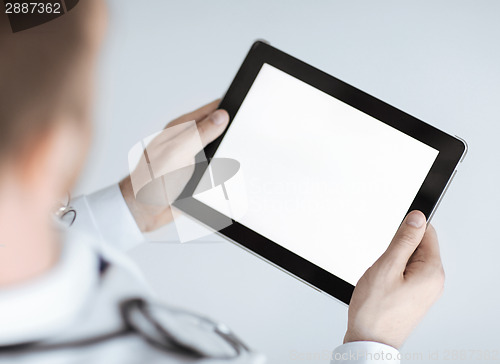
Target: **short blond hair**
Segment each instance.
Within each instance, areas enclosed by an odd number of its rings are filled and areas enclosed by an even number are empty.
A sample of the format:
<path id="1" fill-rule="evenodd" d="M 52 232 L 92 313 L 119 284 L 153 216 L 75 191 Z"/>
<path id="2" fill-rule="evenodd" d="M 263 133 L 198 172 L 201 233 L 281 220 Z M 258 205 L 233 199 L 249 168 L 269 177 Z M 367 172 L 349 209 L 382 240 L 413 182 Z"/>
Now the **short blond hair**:
<path id="1" fill-rule="evenodd" d="M 6 14 L 0 13 L 0 162 L 10 155 L 18 155 L 24 150 L 28 150 L 32 143 L 50 129 L 56 121 L 54 115 L 56 111 L 66 110 L 74 115 L 74 119 L 81 119 L 87 116 L 87 103 L 80 100 L 89 96 L 83 95 L 85 86 L 80 83 L 89 81 L 82 78 L 87 73 L 81 72 L 83 63 L 90 64 L 94 57 L 91 48 L 96 46 L 95 33 L 92 29 L 92 19 L 89 9 L 90 0 L 85 0 L 70 12 L 49 22 L 21 32 L 13 33 Z"/>

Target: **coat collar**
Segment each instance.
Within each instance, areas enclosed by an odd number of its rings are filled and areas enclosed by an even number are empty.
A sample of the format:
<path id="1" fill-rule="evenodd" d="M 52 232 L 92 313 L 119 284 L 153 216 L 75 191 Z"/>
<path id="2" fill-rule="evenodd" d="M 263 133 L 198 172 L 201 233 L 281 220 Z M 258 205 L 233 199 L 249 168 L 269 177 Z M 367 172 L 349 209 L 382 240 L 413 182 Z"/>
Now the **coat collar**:
<path id="1" fill-rule="evenodd" d="M 37 341 L 51 336 L 73 323 L 85 308 L 97 287 L 99 280 L 99 260 L 97 254 L 83 236 L 73 236 L 69 239 L 68 233 L 63 244 L 59 261 L 52 269 L 43 275 L 20 285 L 5 289 L 0 291 L 0 346 Z"/>

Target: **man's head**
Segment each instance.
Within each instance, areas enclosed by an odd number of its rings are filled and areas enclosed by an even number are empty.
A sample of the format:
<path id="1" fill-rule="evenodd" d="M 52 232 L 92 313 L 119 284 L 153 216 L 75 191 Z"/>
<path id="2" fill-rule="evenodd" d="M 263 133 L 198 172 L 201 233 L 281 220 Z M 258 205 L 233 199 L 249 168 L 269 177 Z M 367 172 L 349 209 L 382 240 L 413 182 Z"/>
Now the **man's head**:
<path id="1" fill-rule="evenodd" d="M 40 232 L 50 224 L 50 210 L 73 184 L 83 164 L 90 140 L 90 127 L 93 79 L 95 60 L 105 26 L 106 13 L 103 0 L 84 0 L 70 12 L 52 21 L 18 33 L 12 33 L 5 13 L 0 15 L 0 236 L 5 242 L 0 255 L 0 259 L 21 248 L 37 236 L 30 236 L 30 230 Z M 6 278 L 0 274 L 0 284 Z"/>

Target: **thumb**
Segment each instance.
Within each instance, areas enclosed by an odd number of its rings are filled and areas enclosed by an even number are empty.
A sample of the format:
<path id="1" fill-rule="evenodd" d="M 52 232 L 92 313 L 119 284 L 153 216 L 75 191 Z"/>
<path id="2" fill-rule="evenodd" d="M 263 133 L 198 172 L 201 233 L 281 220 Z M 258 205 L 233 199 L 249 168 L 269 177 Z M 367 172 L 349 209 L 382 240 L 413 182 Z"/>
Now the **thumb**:
<path id="1" fill-rule="evenodd" d="M 382 260 L 391 262 L 391 265 L 403 273 L 408 262 L 408 261 L 422 240 L 426 229 L 426 217 L 421 211 L 411 211 L 406 217 L 396 233 L 391 243 L 382 257 Z"/>
<path id="2" fill-rule="evenodd" d="M 204 147 L 211 142 L 221 135 L 226 128 L 228 124 L 229 120 L 229 116 L 226 110 L 218 109 L 199 122 L 197 124 L 198 132 L 200 136 L 203 146 Z"/>

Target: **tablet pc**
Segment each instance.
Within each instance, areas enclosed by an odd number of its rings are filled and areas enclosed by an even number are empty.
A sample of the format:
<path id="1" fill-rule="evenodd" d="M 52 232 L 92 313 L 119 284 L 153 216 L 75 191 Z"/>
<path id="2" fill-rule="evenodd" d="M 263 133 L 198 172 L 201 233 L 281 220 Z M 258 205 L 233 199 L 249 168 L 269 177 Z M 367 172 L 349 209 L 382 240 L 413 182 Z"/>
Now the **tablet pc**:
<path id="1" fill-rule="evenodd" d="M 254 43 L 220 104 L 230 114 L 230 123 L 224 134 L 206 147 L 203 152 L 208 162 L 196 164 L 195 173 L 175 205 L 189 215 L 218 231 L 227 238 L 310 285 L 348 304 L 357 280 L 386 249 L 408 211 L 419 209 L 430 219 L 467 150 L 464 142 L 374 97 L 259 40 Z M 236 160 L 244 177 L 245 190 L 238 188 L 228 191 L 224 184 L 215 182 L 209 167 L 217 160 Z M 234 217 L 215 201 L 217 193 L 236 198 L 246 195 L 245 212 Z M 198 194 L 200 184 L 210 174 L 213 188 L 208 195 Z M 219 225 L 220 218 L 230 220 L 229 224 Z"/>

